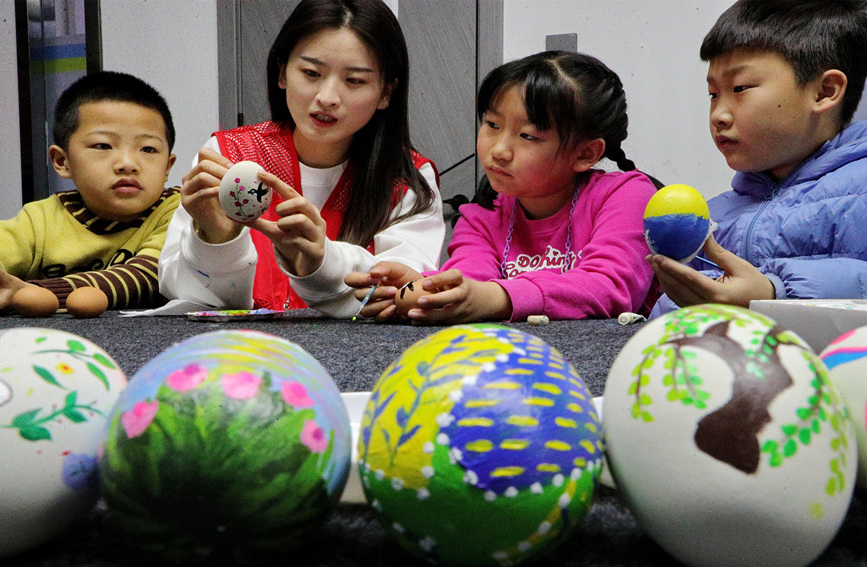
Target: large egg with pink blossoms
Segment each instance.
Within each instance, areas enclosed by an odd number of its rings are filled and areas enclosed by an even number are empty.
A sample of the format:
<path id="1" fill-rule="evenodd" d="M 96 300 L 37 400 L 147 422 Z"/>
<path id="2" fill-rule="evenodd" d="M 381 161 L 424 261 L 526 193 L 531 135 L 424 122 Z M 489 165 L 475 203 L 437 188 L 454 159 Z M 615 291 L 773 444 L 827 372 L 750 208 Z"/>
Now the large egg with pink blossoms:
<path id="1" fill-rule="evenodd" d="M 349 473 L 351 437 L 348 414 L 335 382 L 317 360 L 296 344 L 262 332 L 231 330 L 198 335 L 173 346 L 150 361 L 135 374 L 113 410 L 99 466 L 100 478 L 112 521 L 136 544 L 180 563 L 233 557 L 245 561 L 293 550 L 316 527 L 339 498 Z"/>

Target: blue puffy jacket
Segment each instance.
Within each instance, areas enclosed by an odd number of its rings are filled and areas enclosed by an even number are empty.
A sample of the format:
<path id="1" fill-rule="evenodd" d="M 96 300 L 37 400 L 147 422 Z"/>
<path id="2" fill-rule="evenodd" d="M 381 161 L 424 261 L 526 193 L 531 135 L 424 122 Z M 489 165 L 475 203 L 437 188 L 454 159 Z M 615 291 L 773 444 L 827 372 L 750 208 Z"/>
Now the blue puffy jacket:
<path id="1" fill-rule="evenodd" d="M 754 265 L 773 282 L 777 299 L 867 298 L 867 121 L 854 123 L 820 148 L 780 183 L 763 173 L 736 173 L 732 182 L 733 189 L 709 200 L 710 216 L 719 226 L 714 235 L 720 245 Z M 667 296 L 663 295 L 653 310 L 652 317 L 678 308 Z M 696 269 L 707 268 L 698 259 L 689 264 Z M 711 277 L 718 277 L 721 272 L 704 272 Z"/>

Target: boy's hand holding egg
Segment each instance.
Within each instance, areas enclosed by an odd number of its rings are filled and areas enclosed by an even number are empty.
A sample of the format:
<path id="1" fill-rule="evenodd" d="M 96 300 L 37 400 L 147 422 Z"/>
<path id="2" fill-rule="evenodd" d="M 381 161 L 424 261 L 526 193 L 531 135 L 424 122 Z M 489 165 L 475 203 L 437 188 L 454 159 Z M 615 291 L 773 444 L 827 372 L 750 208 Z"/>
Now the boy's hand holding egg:
<path id="1" fill-rule="evenodd" d="M 651 198 L 646 207 L 644 217 L 644 235 L 651 254 L 665 256 L 676 261 L 671 263 L 667 259 L 648 257 L 663 290 L 674 303 L 681 307 L 706 303 L 719 303 L 748 307 L 751 300 L 772 299 L 777 295 L 773 283 L 752 264 L 721 247 L 714 239 L 712 233 L 716 226 L 711 220 L 707 203 L 700 193 L 691 187 L 684 185 L 669 185 L 661 189 Z M 695 258 L 704 247 L 707 258 L 697 257 L 705 263 L 715 267 L 724 273 L 715 279 L 704 276 L 689 266 L 683 265 Z"/>

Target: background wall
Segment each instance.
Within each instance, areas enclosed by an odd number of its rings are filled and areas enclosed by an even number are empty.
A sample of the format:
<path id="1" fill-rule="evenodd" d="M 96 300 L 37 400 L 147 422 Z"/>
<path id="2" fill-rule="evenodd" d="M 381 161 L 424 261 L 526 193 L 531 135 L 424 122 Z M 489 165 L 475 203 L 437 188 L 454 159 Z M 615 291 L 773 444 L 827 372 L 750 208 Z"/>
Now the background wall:
<path id="1" fill-rule="evenodd" d="M 578 51 L 594 55 L 615 71 L 623 81 L 629 107 L 629 136 L 623 146 L 626 154 L 638 167 L 666 183 L 683 183 L 693 186 L 708 198 L 728 189 L 733 174 L 712 142 L 708 122 L 709 101 L 706 85 L 707 63 L 700 61 L 698 54 L 702 39 L 719 16 L 735 0 L 504 0 L 504 61 L 516 59 L 545 49 L 545 35 L 577 33 Z M 867 120 L 867 104 L 864 99 L 854 119 Z"/>
<path id="2" fill-rule="evenodd" d="M 710 197 L 728 188 L 732 173 L 710 139 L 707 123 L 708 103 L 705 83 L 706 65 L 697 58 L 702 37 L 732 0 L 504 0 L 504 60 L 511 60 L 545 49 L 546 34 L 578 33 L 578 50 L 594 54 L 615 70 L 623 79 L 629 102 L 630 134 L 623 147 L 638 166 L 667 183 L 688 183 Z M 134 73 L 152 84 L 168 99 L 178 133 L 174 151 L 179 157 L 168 182 L 178 185 L 197 151 L 213 130 L 219 129 L 218 110 L 216 36 L 216 0 L 102 0 L 101 5 L 104 68 Z M 0 85 L 0 167 L 5 179 L 0 191 L 0 218 L 12 218 L 21 207 L 17 84 L 8 77 Z M 14 2 L 0 0 L 0 68 L 16 69 Z M 861 105 L 858 115 L 867 120 L 867 105 Z"/>
<path id="3" fill-rule="evenodd" d="M 217 56 L 216 0 L 103 0 L 101 4 L 101 15 L 104 69 L 131 73 L 150 83 L 165 97 L 171 110 L 177 135 L 173 152 L 179 156 L 169 178 L 169 185 L 178 185 L 200 147 L 213 131 L 218 130 Z M 17 84 L 11 72 L 0 86 L 0 133 L 0 171 L 4 171 L 4 182 L 0 191 L 0 219 L 12 218 L 22 206 L 20 190 L 21 166 Z M 14 4 L 11 0 L 0 1 L 0 68 L 16 70 L 16 52 Z"/>
<path id="4" fill-rule="evenodd" d="M 731 4 L 733 0 L 506 0 L 504 7 L 504 60 L 516 59 L 545 49 L 545 35 L 577 32 L 578 51 L 593 55 L 617 72 L 624 84 L 628 104 L 629 136 L 623 145 L 626 154 L 637 166 L 667 184 L 684 183 L 693 186 L 708 197 L 729 189 L 732 172 L 712 142 L 708 126 L 707 64 L 699 60 L 698 53 L 702 39 L 720 14 Z"/>
<path id="5" fill-rule="evenodd" d="M 219 129 L 218 110 L 218 89 L 216 0 L 102 0 L 101 7 L 103 54 L 103 66 L 105 70 L 126 72 L 138 76 L 152 85 L 167 99 L 177 134 L 173 152 L 179 157 L 169 177 L 169 185 L 179 185 L 183 175 L 189 171 L 193 159 L 211 133 Z"/>
<path id="6" fill-rule="evenodd" d="M 0 69 L 6 69 L 7 71 L 0 86 L 0 106 L 3 110 L 0 114 L 0 169 L 3 173 L 3 182 L 0 186 L 0 219 L 12 218 L 21 207 L 21 162 L 17 80 L 17 59 L 14 10 L 14 2 L 3 0 L 0 4 Z"/>

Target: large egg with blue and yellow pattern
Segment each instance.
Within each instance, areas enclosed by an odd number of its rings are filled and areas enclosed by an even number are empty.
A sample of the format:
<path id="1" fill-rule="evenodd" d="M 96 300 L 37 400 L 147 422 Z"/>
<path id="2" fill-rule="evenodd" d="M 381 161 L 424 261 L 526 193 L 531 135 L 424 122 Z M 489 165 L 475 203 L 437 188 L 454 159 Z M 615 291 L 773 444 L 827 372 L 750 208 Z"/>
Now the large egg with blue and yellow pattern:
<path id="1" fill-rule="evenodd" d="M 590 394 L 573 366 L 556 350 L 537 337 L 512 328 L 495 325 L 464 325 L 445 328 L 411 346 L 385 371 L 374 388 L 363 418 L 359 443 L 359 469 L 364 492 L 383 526 L 408 550 L 432 562 L 447 565 L 513 565 L 548 550 L 580 521 L 590 506 L 602 461 L 601 427 Z"/>
<path id="2" fill-rule="evenodd" d="M 692 187 L 681 184 L 664 186 L 649 201 L 645 210 L 643 223 L 645 239 L 652 253 L 666 256 L 681 262 L 687 262 L 693 259 L 701 249 L 710 232 L 711 219 L 707 203 L 701 194 Z"/>

